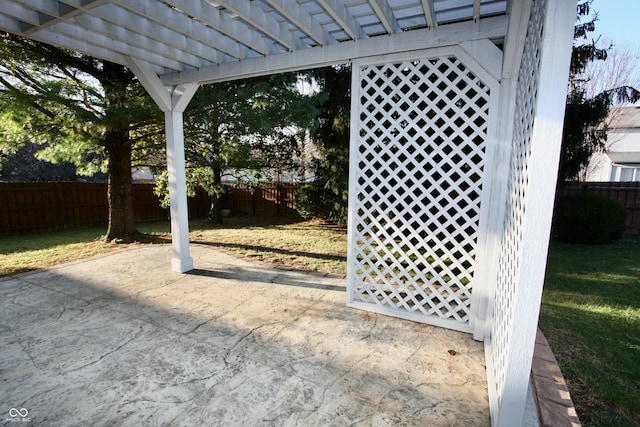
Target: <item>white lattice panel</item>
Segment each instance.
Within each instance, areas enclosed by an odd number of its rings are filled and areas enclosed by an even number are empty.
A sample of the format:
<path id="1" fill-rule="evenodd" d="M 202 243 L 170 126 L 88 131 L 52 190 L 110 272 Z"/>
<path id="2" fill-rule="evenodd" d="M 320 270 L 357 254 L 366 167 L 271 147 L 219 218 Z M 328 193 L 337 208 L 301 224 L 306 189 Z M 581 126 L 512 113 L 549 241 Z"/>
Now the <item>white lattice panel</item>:
<path id="1" fill-rule="evenodd" d="M 348 304 L 433 324 L 433 318 L 457 324 L 454 328 L 468 330 L 479 230 L 491 93 L 490 86 L 455 55 L 409 60 L 382 64 L 354 65 L 352 127 L 350 198 L 350 241 L 348 285 Z"/>
<path id="2" fill-rule="evenodd" d="M 538 72 L 539 68 L 545 7 L 545 0 L 535 1 L 532 8 L 518 81 L 514 121 L 513 150 L 511 156 L 504 230 L 500 251 L 498 278 L 496 285 L 495 302 L 491 336 L 493 349 L 493 376 L 497 382 L 489 386 L 494 386 L 499 399 L 506 380 L 506 359 L 511 356 L 509 351 L 514 313 L 513 307 L 520 267 L 522 260 L 522 230 L 526 208 L 525 196 L 528 191 L 529 173 L 529 162 L 532 144 L 531 140 L 539 79 Z"/>

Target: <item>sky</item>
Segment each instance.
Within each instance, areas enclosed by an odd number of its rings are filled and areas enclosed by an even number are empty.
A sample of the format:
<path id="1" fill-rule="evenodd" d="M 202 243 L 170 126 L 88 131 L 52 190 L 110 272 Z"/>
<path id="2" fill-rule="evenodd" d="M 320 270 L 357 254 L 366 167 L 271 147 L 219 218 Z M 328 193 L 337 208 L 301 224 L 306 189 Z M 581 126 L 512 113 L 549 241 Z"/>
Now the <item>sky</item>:
<path id="1" fill-rule="evenodd" d="M 599 19 L 595 24 L 595 32 L 592 34 L 595 39 L 599 35 L 612 41 L 614 45 L 627 45 L 633 50 L 640 49 L 640 0 L 593 0 L 591 7 L 592 12 L 597 10 Z"/>

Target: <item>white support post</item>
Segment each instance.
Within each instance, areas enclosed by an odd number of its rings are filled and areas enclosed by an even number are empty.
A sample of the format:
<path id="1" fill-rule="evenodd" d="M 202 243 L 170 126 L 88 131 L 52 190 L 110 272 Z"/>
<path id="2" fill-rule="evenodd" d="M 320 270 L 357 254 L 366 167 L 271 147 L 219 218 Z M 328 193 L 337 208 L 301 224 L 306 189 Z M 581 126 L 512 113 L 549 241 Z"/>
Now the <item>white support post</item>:
<path id="1" fill-rule="evenodd" d="M 522 425 L 535 343 L 546 264 L 563 125 L 576 7 L 576 0 L 547 0 L 547 8 L 543 22 L 538 73 L 537 99 L 533 109 L 533 126 L 531 130 L 526 171 L 526 188 L 517 203 L 525 208 L 519 222 L 517 233 L 519 241 L 515 256 L 520 265 L 512 271 L 514 287 L 510 310 L 512 314 L 505 336 L 511 337 L 504 342 L 502 349 L 507 355 L 501 368 L 504 378 L 495 394 L 490 391 L 490 401 L 494 395 L 499 400 L 499 407 L 492 406 L 492 426 L 505 426 Z M 509 71 L 509 63 L 503 71 Z M 531 77 L 524 74 L 520 79 Z"/>
<path id="2" fill-rule="evenodd" d="M 171 226 L 173 253 L 171 263 L 173 271 L 185 272 L 193 269 L 193 260 L 190 255 L 189 242 L 188 208 L 186 190 L 186 180 L 184 150 L 183 115 L 181 111 L 165 111 L 165 118 L 167 162 L 169 182 Z"/>
<path id="3" fill-rule="evenodd" d="M 165 114 L 165 125 L 170 202 L 171 226 L 173 254 L 171 262 L 172 270 L 181 273 L 194 269 L 193 259 L 190 255 L 189 240 L 188 207 L 187 200 L 184 148 L 183 113 L 189 102 L 199 87 L 199 84 L 186 84 L 167 88 L 153 71 L 150 65 L 129 57 L 128 65 L 140 82 Z"/>

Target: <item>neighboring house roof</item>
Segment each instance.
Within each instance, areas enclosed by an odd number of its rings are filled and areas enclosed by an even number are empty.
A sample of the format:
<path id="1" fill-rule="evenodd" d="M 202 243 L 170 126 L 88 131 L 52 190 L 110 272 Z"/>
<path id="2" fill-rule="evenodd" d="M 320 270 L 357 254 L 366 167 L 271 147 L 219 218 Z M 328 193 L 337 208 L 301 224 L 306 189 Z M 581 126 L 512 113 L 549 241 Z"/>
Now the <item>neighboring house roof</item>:
<path id="1" fill-rule="evenodd" d="M 640 163 L 640 107 L 620 107 L 618 108 L 613 108 L 610 113 L 609 134 L 609 144 L 607 154 L 610 159 L 613 163 L 624 164 L 630 163 L 633 164 Z"/>
<path id="2" fill-rule="evenodd" d="M 627 163 L 640 164 L 640 152 L 611 152 L 607 154 L 613 163 Z"/>
<path id="3" fill-rule="evenodd" d="M 610 112 L 610 116 L 609 129 L 640 129 L 640 107 L 634 107 L 622 107 L 612 108 Z"/>

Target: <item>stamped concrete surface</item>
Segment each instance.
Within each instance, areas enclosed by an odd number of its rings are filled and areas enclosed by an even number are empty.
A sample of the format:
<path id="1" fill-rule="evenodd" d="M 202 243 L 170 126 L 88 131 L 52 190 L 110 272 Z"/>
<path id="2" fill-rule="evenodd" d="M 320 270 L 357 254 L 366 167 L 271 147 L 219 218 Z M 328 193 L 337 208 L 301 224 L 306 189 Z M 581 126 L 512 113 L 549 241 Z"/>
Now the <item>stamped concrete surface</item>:
<path id="1" fill-rule="evenodd" d="M 482 343 L 474 342 L 470 335 L 346 308 L 344 280 L 278 269 L 205 246 L 191 245 L 197 269 L 187 275 L 170 272 L 170 246 L 143 246 L 83 261 L 0 280 L 0 423 L 14 425 L 28 411 L 24 420 L 34 425 L 225 426 L 410 426 L 485 426 L 490 424 Z"/>

